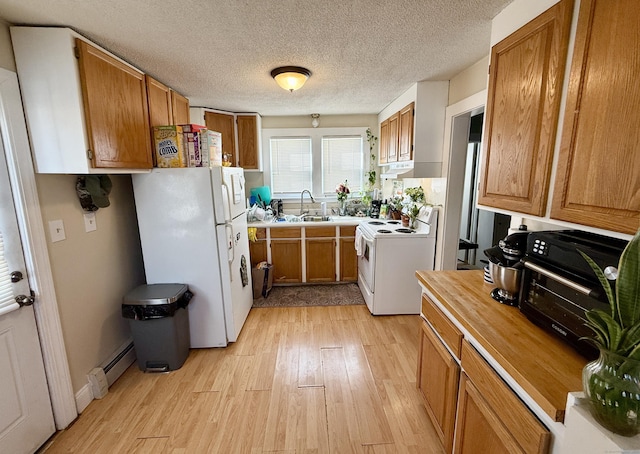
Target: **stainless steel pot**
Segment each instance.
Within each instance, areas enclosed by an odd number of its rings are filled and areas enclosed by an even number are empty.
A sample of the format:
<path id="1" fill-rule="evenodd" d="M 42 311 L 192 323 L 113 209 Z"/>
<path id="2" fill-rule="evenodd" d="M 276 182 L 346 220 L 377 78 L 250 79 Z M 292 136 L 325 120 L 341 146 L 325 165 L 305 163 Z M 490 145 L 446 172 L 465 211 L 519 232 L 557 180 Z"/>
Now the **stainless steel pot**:
<path id="1" fill-rule="evenodd" d="M 497 288 L 497 292 L 492 293 L 492 297 L 500 302 L 511 305 L 517 305 L 517 295 L 519 291 L 522 272 L 522 268 L 504 266 L 490 261 L 489 265 L 492 279 Z"/>

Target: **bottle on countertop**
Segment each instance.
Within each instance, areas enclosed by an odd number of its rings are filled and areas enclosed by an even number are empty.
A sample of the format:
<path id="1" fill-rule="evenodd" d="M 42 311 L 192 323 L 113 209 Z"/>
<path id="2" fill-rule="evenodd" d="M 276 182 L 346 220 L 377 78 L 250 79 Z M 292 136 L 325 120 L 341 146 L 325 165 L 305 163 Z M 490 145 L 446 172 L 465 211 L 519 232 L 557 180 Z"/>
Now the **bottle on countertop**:
<path id="1" fill-rule="evenodd" d="M 381 204 L 380 208 L 379 217 L 382 219 L 386 219 L 388 215 L 388 205 L 387 200 L 386 198 L 382 204 Z"/>

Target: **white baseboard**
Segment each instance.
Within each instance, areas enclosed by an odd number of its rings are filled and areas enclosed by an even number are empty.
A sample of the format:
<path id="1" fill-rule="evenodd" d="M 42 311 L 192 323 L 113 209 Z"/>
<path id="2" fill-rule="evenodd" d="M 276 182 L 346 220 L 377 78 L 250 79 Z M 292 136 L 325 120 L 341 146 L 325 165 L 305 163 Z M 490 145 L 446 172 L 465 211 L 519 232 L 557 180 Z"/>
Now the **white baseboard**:
<path id="1" fill-rule="evenodd" d="M 94 398 L 91 388 L 90 384 L 88 383 L 80 389 L 75 395 L 76 405 L 78 413 L 82 413 L 87 406 L 91 403 Z"/>

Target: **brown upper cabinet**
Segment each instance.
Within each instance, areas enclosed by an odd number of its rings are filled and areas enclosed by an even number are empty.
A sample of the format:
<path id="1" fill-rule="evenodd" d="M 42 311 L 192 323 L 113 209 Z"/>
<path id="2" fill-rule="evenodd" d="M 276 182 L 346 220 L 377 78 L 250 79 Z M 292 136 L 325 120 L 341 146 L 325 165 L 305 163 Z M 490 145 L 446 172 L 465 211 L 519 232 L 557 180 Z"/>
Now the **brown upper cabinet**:
<path id="1" fill-rule="evenodd" d="M 573 6 L 573 0 L 563 0 L 491 48 L 488 96 L 485 115 L 484 154 L 481 170 L 478 204 L 539 216 L 545 215 L 558 118 Z"/>
<path id="2" fill-rule="evenodd" d="M 207 128 L 222 133 L 222 151 L 233 166 L 238 166 L 248 170 L 262 170 L 261 147 L 261 116 L 256 113 L 233 113 L 198 107 L 190 109 L 193 121 L 197 123 L 203 121 Z"/>
<path id="3" fill-rule="evenodd" d="M 385 164 L 388 162 L 389 142 L 390 139 L 389 134 L 389 119 L 386 119 L 380 123 L 380 128 L 379 157 L 378 164 Z"/>
<path id="4" fill-rule="evenodd" d="M 205 111 L 204 114 L 204 119 L 206 127 L 211 130 L 221 133 L 222 137 L 222 148 L 223 158 L 226 157 L 235 167 L 237 160 L 235 145 L 235 120 L 233 114 Z"/>
<path id="5" fill-rule="evenodd" d="M 401 161 L 409 161 L 413 159 L 414 134 L 414 107 L 415 103 L 412 102 L 380 123 L 380 136 L 379 159 L 379 164 L 386 164 Z"/>
<path id="6" fill-rule="evenodd" d="M 411 103 L 399 112 L 399 127 L 398 150 L 398 161 L 410 161 L 413 157 L 413 143 L 414 121 L 414 103 Z"/>
<path id="7" fill-rule="evenodd" d="M 640 46 L 640 3 L 636 0 L 581 0 L 559 156 L 551 213 L 552 218 L 624 233 L 633 234 L 639 228 L 640 212 L 640 110 L 640 84 L 636 81 L 640 70 L 639 50 Z"/>
<path id="8" fill-rule="evenodd" d="M 261 128 L 260 116 L 256 114 L 237 114 L 236 121 L 238 137 L 238 165 L 245 169 L 260 170 L 260 126 Z"/>
<path id="9" fill-rule="evenodd" d="M 150 126 L 173 123 L 170 89 L 109 52 L 92 43 L 71 29 L 54 27 L 25 27 L 17 26 L 10 29 L 25 114 L 30 135 L 32 153 L 36 172 L 59 174 L 124 173 L 148 171 L 152 166 L 152 148 Z"/>
<path id="10" fill-rule="evenodd" d="M 173 122 L 169 124 L 181 125 L 182 124 L 190 124 L 189 100 L 178 92 L 171 90 L 171 103 Z"/>
<path id="11" fill-rule="evenodd" d="M 387 156 L 387 163 L 397 162 L 398 158 L 398 151 L 399 129 L 400 115 L 398 111 L 397 113 L 388 118 L 389 132 L 389 140 Z"/>
<path id="12" fill-rule="evenodd" d="M 146 82 L 150 128 L 157 126 L 169 125 L 173 124 L 172 104 L 171 99 L 171 89 L 165 85 L 148 75 L 145 76 Z"/>

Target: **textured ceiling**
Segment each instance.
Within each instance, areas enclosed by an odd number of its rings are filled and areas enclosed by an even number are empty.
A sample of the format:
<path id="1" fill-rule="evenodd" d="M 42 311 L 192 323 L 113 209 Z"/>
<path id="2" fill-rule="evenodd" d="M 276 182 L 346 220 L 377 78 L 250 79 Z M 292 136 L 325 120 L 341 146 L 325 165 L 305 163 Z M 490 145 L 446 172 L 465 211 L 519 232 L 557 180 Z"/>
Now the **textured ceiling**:
<path id="1" fill-rule="evenodd" d="M 447 80 L 489 53 L 490 22 L 511 0 L 165 0 L 0 0 L 0 17 L 13 24 L 69 26 L 127 61 L 188 97 L 192 106 L 205 106 L 236 112 L 255 111 L 265 115 L 350 114 L 377 113 L 416 82 L 426 80 Z M 271 69 L 286 65 L 304 66 L 313 73 L 303 89 L 290 93 L 278 87 L 270 76 Z"/>

